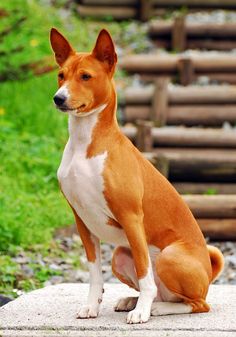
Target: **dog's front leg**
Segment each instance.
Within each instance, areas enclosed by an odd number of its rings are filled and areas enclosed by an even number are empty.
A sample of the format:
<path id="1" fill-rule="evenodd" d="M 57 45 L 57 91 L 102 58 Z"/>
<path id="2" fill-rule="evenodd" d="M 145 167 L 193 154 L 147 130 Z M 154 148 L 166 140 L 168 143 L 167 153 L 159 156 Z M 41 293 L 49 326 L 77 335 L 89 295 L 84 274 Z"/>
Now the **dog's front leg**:
<path id="1" fill-rule="evenodd" d="M 125 219 L 125 224 L 124 228 L 129 242 L 134 262 L 135 268 L 137 275 L 140 294 L 135 309 L 129 312 L 127 318 L 127 323 L 142 323 L 147 322 L 150 316 L 151 308 L 152 303 L 157 294 L 157 288 L 155 283 L 150 259 L 144 230 L 143 225 L 143 216 L 134 214 L 130 216 Z"/>
<path id="2" fill-rule="evenodd" d="M 91 238 L 95 245 L 96 258 L 94 262 L 89 261 L 89 268 L 90 280 L 89 293 L 88 297 L 87 304 L 81 307 L 78 313 L 77 319 L 78 318 L 94 318 L 98 316 L 100 304 L 102 302 L 103 286 L 103 282 L 101 265 L 100 250 L 100 245 L 99 240 L 95 236 L 91 235 Z"/>
<path id="3" fill-rule="evenodd" d="M 77 226 L 79 233 L 85 249 L 89 267 L 90 280 L 89 293 L 86 306 L 85 304 L 79 309 L 78 313 L 77 318 L 94 318 L 98 316 L 100 304 L 102 302 L 103 286 L 103 281 L 101 264 L 100 243 L 98 238 L 91 233 L 80 218 L 72 207 L 74 213 Z"/>

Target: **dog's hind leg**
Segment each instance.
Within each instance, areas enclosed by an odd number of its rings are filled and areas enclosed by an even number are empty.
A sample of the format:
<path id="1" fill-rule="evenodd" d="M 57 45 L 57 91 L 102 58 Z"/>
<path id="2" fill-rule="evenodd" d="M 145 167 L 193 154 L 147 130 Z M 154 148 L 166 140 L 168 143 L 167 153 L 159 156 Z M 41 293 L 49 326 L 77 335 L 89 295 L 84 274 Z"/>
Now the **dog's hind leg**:
<path id="1" fill-rule="evenodd" d="M 125 247 L 117 247 L 113 254 L 112 263 L 112 270 L 114 275 L 122 282 L 126 284 L 130 287 L 135 289 L 135 290 L 139 291 L 138 279 L 135 270 L 134 263 L 130 249 Z M 120 299 L 115 306 L 115 311 L 130 311 L 134 309 L 137 303 L 138 297 L 129 297 Z"/>
<path id="2" fill-rule="evenodd" d="M 167 289 L 172 293 L 177 296 L 182 303 L 171 303 L 165 302 L 152 304 L 152 315 L 160 315 L 201 312 L 205 312 L 209 311 L 209 306 L 205 301 L 211 277 L 208 264 L 203 262 L 208 260 L 204 256 L 206 252 L 203 247 L 195 250 L 194 247 L 186 247 L 182 244 L 175 244 L 167 247 L 157 256 L 156 267 L 158 276 Z"/>

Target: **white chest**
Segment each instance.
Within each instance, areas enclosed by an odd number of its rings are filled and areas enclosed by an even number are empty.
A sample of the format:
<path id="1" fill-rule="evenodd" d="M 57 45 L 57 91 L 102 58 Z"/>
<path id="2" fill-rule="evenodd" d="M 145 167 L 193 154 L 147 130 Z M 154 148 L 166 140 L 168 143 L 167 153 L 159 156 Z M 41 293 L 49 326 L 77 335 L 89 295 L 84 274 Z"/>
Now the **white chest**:
<path id="1" fill-rule="evenodd" d="M 123 230 L 108 224 L 109 218 L 115 219 L 108 206 L 103 193 L 104 189 L 104 185 L 103 172 L 107 156 L 107 152 L 98 155 L 90 158 L 86 157 L 87 148 L 86 143 L 90 141 L 86 138 L 86 142 L 77 144 L 73 143 L 71 136 L 65 148 L 60 166 L 58 170 L 58 178 L 63 192 L 68 201 L 77 213 L 89 230 L 95 235 L 102 240 L 116 244 L 127 245 L 127 240 Z"/>

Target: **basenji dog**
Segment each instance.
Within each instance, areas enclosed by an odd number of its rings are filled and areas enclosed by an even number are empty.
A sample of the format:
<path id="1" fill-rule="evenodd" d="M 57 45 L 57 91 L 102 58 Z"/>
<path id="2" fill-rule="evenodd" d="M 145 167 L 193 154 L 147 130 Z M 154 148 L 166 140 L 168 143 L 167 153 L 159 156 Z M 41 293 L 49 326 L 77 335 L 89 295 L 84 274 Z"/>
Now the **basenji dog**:
<path id="1" fill-rule="evenodd" d="M 127 323 L 146 323 L 151 315 L 161 315 L 206 312 L 210 309 L 206 301 L 206 297 L 210 283 L 216 278 L 223 268 L 223 256 L 217 248 L 206 245 L 202 232 L 188 207 L 181 197 L 164 176 L 155 169 L 120 131 L 116 118 L 116 94 L 113 79 L 117 58 L 113 42 L 108 32 L 103 29 L 99 34 L 92 53 L 77 53 L 64 36 L 53 27 L 50 36 L 51 45 L 57 62 L 60 67 L 58 75 L 59 88 L 54 97 L 56 107 L 69 115 L 69 136 L 57 174 L 61 189 L 74 214 L 79 233 L 87 255 L 90 278 L 90 284 L 87 304 L 81 307 L 78 312 L 78 318 L 88 318 L 97 317 L 102 300 L 103 286 L 100 251 L 100 240 L 116 245 L 112 260 L 112 271 L 118 279 L 139 292 L 139 297 L 121 298 L 115 307 L 115 311 L 128 311 Z"/>

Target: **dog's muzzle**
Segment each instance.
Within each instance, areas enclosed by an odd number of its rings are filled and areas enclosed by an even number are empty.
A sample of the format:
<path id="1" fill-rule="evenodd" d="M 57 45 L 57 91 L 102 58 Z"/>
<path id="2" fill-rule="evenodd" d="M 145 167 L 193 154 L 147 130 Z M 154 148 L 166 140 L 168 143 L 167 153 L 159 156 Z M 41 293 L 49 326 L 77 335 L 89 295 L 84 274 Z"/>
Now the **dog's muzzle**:
<path id="1" fill-rule="evenodd" d="M 58 95 L 58 94 L 54 96 L 53 99 L 55 104 L 59 107 L 63 106 L 66 100 L 66 96 L 62 95 Z"/>

